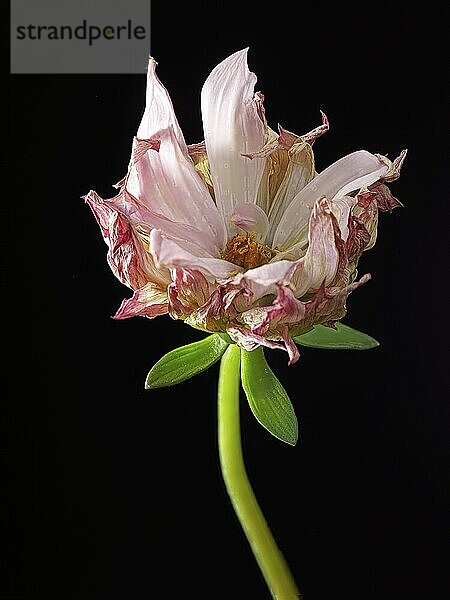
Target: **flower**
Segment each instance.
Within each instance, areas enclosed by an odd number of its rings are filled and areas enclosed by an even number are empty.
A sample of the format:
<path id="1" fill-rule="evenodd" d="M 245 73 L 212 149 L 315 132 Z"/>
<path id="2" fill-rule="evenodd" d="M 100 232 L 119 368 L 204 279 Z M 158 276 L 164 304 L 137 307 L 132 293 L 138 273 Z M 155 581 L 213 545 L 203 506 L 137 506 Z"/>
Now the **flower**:
<path id="1" fill-rule="evenodd" d="M 291 365 L 300 355 L 292 338 L 311 329 L 316 323 L 331 326 L 346 314 L 346 300 L 349 294 L 371 277 L 367 274 L 357 280 L 356 267 L 361 254 L 376 243 L 378 212 L 401 206 L 385 184 L 398 179 L 406 150 L 395 160 L 361 150 L 348 154 L 318 174 L 315 169 L 312 145 L 330 126 L 323 112 L 321 125 L 304 135 L 296 135 L 279 126 L 277 134 L 267 125 L 262 94 L 253 92 L 257 77 L 247 67 L 247 49 L 232 54 L 212 70 L 200 94 L 205 141 L 188 146 L 175 116 L 170 97 L 156 75 L 156 63 L 151 57 L 148 68 L 145 112 L 133 143 L 127 175 L 115 186 L 119 193 L 106 201 L 92 190 L 84 197 L 94 213 L 108 247 L 108 261 L 115 275 L 135 293 L 123 301 L 115 316 L 117 320 L 139 315 L 152 318 L 166 313 L 207 332 L 223 332 L 246 351 L 261 346 L 288 350 Z"/>

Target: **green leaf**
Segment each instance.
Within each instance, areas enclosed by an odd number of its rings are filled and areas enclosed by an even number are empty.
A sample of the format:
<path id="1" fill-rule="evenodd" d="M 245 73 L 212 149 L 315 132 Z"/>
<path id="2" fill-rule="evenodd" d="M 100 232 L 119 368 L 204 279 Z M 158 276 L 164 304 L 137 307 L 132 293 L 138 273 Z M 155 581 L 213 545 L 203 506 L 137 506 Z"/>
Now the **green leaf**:
<path id="1" fill-rule="evenodd" d="M 298 423 L 292 404 L 285 390 L 268 365 L 262 348 L 259 347 L 251 352 L 241 349 L 241 379 L 251 410 L 261 425 L 277 438 L 291 445 L 295 445 L 298 438 Z"/>
<path id="2" fill-rule="evenodd" d="M 370 336 L 364 333 L 347 326 L 337 321 L 335 329 L 321 325 L 317 325 L 310 331 L 302 335 L 293 338 L 295 342 L 304 346 L 325 349 L 341 349 L 364 350 L 374 348 L 379 346 L 379 342 Z"/>
<path id="3" fill-rule="evenodd" d="M 177 384 L 192 377 L 197 374 L 202 372 L 207 369 L 220 359 L 228 345 L 219 334 L 213 334 L 202 340 L 178 348 L 171 351 L 161 358 L 152 368 L 148 374 L 145 384 L 145 389 L 153 389 Z"/>

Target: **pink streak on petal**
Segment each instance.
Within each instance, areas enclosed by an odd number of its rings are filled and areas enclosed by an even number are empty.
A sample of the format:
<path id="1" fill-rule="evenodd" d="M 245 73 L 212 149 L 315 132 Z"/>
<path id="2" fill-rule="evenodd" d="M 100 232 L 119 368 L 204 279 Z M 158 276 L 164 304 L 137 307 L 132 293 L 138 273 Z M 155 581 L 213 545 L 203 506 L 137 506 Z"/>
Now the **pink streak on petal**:
<path id="1" fill-rule="evenodd" d="M 264 308 L 265 313 L 263 319 L 259 325 L 253 329 L 254 333 L 261 335 L 267 332 L 270 326 L 281 320 L 285 323 L 298 323 L 304 319 L 306 312 L 306 305 L 297 299 L 289 288 L 280 285 L 277 297 L 273 302 L 271 306 Z"/>
<path id="2" fill-rule="evenodd" d="M 348 196 L 344 196 L 334 200 L 330 202 L 331 210 L 336 218 L 339 228 L 340 232 L 340 236 L 344 242 L 347 240 L 349 233 L 348 225 L 349 217 L 352 209 L 356 203 L 356 198 Z"/>
<path id="3" fill-rule="evenodd" d="M 206 80 L 201 93 L 201 103 L 205 141 L 210 164 L 216 200 L 230 234 L 235 231 L 230 221 L 234 206 L 238 202 L 247 202 L 254 203 L 265 164 L 263 160 L 249 161 L 241 155 L 260 149 L 264 142 L 265 128 L 261 116 L 260 100 L 255 102 L 254 95 L 255 75 L 249 71 L 247 64 L 247 49 L 235 53 L 216 66 Z"/>
<path id="4" fill-rule="evenodd" d="M 336 274 L 339 262 L 339 253 L 336 245 L 334 225 L 329 201 L 324 198 L 315 203 L 310 219 L 309 228 L 309 245 L 305 256 L 297 261 L 289 284 L 296 297 L 301 297 L 309 290 L 319 287 L 324 281 L 326 285 L 331 283 Z"/>
<path id="5" fill-rule="evenodd" d="M 92 190 L 84 198 L 89 205 L 101 229 L 103 237 L 108 247 L 107 260 L 113 272 L 122 283 L 134 290 L 142 288 L 150 280 L 163 285 L 168 277 L 168 270 L 157 270 L 150 255 L 146 252 L 138 235 L 127 217 L 118 210 L 111 202 L 105 201 Z"/>
<path id="6" fill-rule="evenodd" d="M 133 147 L 128 174 L 125 180 L 127 191 L 152 211 L 174 221 L 191 224 L 204 232 L 209 239 L 205 249 L 215 253 L 225 245 L 226 241 L 225 227 L 218 210 L 205 185 L 198 174 L 190 157 L 168 93 L 157 77 L 155 70 L 156 62 L 150 58 L 147 81 L 146 108 Z"/>
<path id="7" fill-rule="evenodd" d="M 203 241 L 201 245 L 209 252 L 215 254 L 225 245 L 225 228 L 221 217 L 206 187 L 198 175 L 190 158 L 186 158 L 179 147 L 173 130 L 166 130 L 159 135 L 161 143 L 159 152 L 149 151 L 132 167 L 127 183 L 127 189 L 132 195 L 137 197 L 152 212 L 163 216 L 169 220 L 190 225 L 203 232 Z M 152 226 L 160 226 L 150 222 Z"/>
<path id="8" fill-rule="evenodd" d="M 251 351 L 260 346 L 264 346 L 273 349 L 285 350 L 283 344 L 267 339 L 251 332 L 240 326 L 232 326 L 226 330 L 231 339 L 236 342 L 239 346 L 248 351 Z"/>
<path id="9" fill-rule="evenodd" d="M 290 366 L 296 363 L 300 357 L 300 353 L 297 346 L 289 334 L 288 327 L 284 326 L 280 328 L 280 330 L 285 346 L 287 352 L 289 357 L 288 366 Z"/>
<path id="10" fill-rule="evenodd" d="M 170 285 L 168 290 L 171 310 L 171 314 L 177 316 L 187 315 L 204 305 L 208 300 L 214 287 L 207 280 L 203 274 L 199 271 L 183 268 L 175 268 L 172 273 L 173 281 Z"/>
<path id="11" fill-rule="evenodd" d="M 167 290 L 163 290 L 151 283 L 150 283 L 135 292 L 132 297 L 123 300 L 119 308 L 113 318 L 119 320 L 137 316 L 144 316 L 149 318 L 153 318 L 168 313 L 168 303 Z"/>
<path id="12" fill-rule="evenodd" d="M 372 195 L 372 199 L 376 202 L 378 209 L 383 212 L 392 212 L 393 209 L 398 208 L 405 207 L 398 199 L 394 197 L 390 190 L 387 186 L 380 182 L 370 185 L 368 193 Z"/>

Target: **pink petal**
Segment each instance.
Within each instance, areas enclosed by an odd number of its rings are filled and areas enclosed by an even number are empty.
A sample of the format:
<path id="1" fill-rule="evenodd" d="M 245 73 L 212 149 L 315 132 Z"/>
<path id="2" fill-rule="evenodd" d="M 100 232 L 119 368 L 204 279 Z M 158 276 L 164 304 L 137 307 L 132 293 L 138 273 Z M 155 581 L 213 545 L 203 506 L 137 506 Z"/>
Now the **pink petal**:
<path id="1" fill-rule="evenodd" d="M 289 261 L 280 261 L 269 263 L 253 269 L 248 270 L 244 273 L 238 274 L 228 282 L 230 286 L 236 286 L 251 291 L 253 302 L 268 294 L 276 294 L 279 286 L 288 284 L 296 267 L 296 263 Z"/>
<path id="2" fill-rule="evenodd" d="M 289 204 L 283 207 L 284 212 L 273 234 L 273 246 L 284 250 L 297 241 L 297 238 L 307 222 L 313 206 L 317 199 L 324 197 L 334 199 L 346 195 L 350 192 L 370 185 L 380 179 L 387 170 L 387 166 L 375 156 L 363 150 L 345 156 L 330 166 L 316 177 L 292 199 Z M 268 235 L 267 239 L 270 243 L 271 228 Z M 287 204 L 289 199 L 285 199 Z"/>
<path id="3" fill-rule="evenodd" d="M 189 224 L 204 232 L 203 247 L 214 254 L 226 244 L 225 228 L 221 217 L 205 185 L 196 171 L 174 113 L 168 93 L 157 77 L 155 71 L 155 61 L 151 58 L 148 70 L 146 108 L 137 136 L 139 139 L 158 140 L 159 152 L 152 148 L 145 152 L 142 148 L 134 149 L 126 181 L 126 189 L 154 214 L 160 215 L 172 221 Z M 155 223 L 148 223 L 152 226 L 162 226 Z"/>
<path id="4" fill-rule="evenodd" d="M 241 229 L 247 232 L 257 232 L 259 241 L 263 241 L 269 226 L 269 221 L 267 215 L 260 207 L 255 204 L 239 202 L 235 206 L 231 218 L 231 222 Z"/>
<path id="5" fill-rule="evenodd" d="M 277 324 L 281 320 L 286 324 L 299 323 L 305 318 L 306 312 L 306 304 L 298 300 L 290 289 L 280 285 L 277 297 L 269 307 L 263 307 L 264 317 L 258 326 L 253 329 L 253 332 L 262 335 L 268 331 L 269 327 Z"/>
<path id="6" fill-rule="evenodd" d="M 176 222 L 163 215 L 154 212 L 132 195 L 126 188 L 123 187 L 115 197 L 108 200 L 103 200 L 103 203 L 110 206 L 115 210 L 123 214 L 133 226 L 138 227 L 142 237 L 148 236 L 151 228 L 158 228 L 163 231 L 166 235 L 177 240 L 182 247 L 201 256 L 211 256 L 216 251 L 215 244 L 211 245 L 211 236 L 204 231 L 195 226 L 182 222 Z"/>
<path id="7" fill-rule="evenodd" d="M 272 349 L 279 349 L 284 350 L 285 348 L 283 344 L 267 339 L 262 336 L 253 333 L 240 326 L 232 326 L 226 330 L 231 339 L 240 347 L 250 352 L 260 346 L 265 346 Z"/>
<path id="8" fill-rule="evenodd" d="M 170 285 L 168 290 L 170 302 L 170 307 L 172 316 L 180 317 L 188 315 L 205 304 L 211 296 L 212 286 L 201 272 L 190 269 L 180 268 L 175 268 L 172 273 L 173 281 Z"/>
<path id="9" fill-rule="evenodd" d="M 168 301 L 167 290 L 163 290 L 152 283 L 148 284 L 135 292 L 131 298 L 122 300 L 122 303 L 113 318 L 118 320 L 138 316 L 144 316 L 149 318 L 153 318 L 168 313 Z"/>
<path id="10" fill-rule="evenodd" d="M 249 71 L 247 64 L 247 48 L 230 56 L 214 68 L 204 84 L 201 95 L 201 104 L 205 141 L 210 164 L 216 200 L 230 234 L 236 231 L 230 222 L 234 207 L 237 202 L 255 202 L 260 180 L 264 169 L 264 160 L 250 161 L 241 154 L 255 152 L 264 144 L 265 126 L 258 113 L 260 101 L 255 101 L 254 96 L 255 75 Z"/>
<path id="11" fill-rule="evenodd" d="M 309 245 L 305 256 L 297 261 L 289 285 L 296 297 L 302 297 L 308 290 L 319 288 L 324 281 L 326 286 L 332 282 L 336 274 L 339 263 L 339 254 L 336 244 L 333 218 L 329 201 L 324 198 L 317 201 L 311 214 L 309 226 Z"/>
<path id="12" fill-rule="evenodd" d="M 234 264 L 224 260 L 216 258 L 203 258 L 197 255 L 191 253 L 183 248 L 177 243 L 171 239 L 165 238 L 159 230 L 153 229 L 150 233 L 150 251 L 155 261 L 158 266 L 164 266 L 169 268 L 182 267 L 193 269 L 197 269 L 216 279 L 226 279 L 242 269 Z"/>
<path id="13" fill-rule="evenodd" d="M 183 153 L 187 156 L 187 149 L 182 132 L 175 115 L 170 97 L 167 91 L 160 81 L 156 74 L 156 70 L 157 62 L 150 56 L 147 73 L 146 102 L 145 110 L 137 134 L 137 138 L 142 139 L 158 138 L 161 131 L 169 129 L 172 129 L 179 146 Z"/>
<path id="14" fill-rule="evenodd" d="M 117 210 L 112 203 L 105 201 L 92 190 L 84 198 L 89 205 L 101 229 L 103 237 L 108 246 L 108 262 L 113 272 L 122 283 L 135 290 L 143 287 L 150 281 L 162 286 L 171 280 L 167 269 L 157 269 L 154 264 L 150 255 L 145 249 L 137 233 L 127 217 Z"/>

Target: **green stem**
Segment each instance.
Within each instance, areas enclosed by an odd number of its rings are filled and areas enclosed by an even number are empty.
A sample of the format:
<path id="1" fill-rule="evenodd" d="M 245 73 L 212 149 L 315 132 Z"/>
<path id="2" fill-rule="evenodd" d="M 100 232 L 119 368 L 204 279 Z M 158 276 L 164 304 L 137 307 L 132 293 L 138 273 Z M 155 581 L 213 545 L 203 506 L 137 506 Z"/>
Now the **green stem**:
<path id="1" fill-rule="evenodd" d="M 221 360 L 218 390 L 218 425 L 219 451 L 223 478 L 236 514 L 241 524 L 273 598 L 277 600 L 297 600 L 300 596 L 292 576 L 282 554 L 278 548 L 256 499 L 247 475 L 243 459 L 240 435 L 239 401 L 240 381 L 240 349 L 234 344 L 228 347 Z"/>

